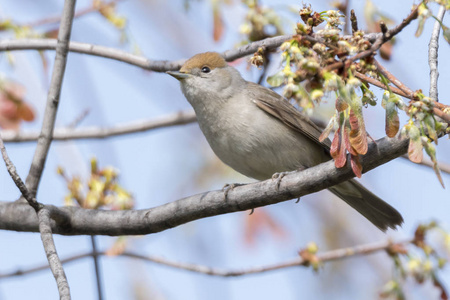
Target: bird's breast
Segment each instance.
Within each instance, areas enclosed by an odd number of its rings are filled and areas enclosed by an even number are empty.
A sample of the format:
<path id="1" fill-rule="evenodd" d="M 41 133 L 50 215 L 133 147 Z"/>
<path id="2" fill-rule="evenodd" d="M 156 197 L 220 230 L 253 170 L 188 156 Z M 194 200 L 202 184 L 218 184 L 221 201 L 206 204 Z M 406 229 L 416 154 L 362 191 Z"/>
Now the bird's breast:
<path id="1" fill-rule="evenodd" d="M 307 138 L 291 130 L 278 120 L 267 114 L 250 101 L 235 101 L 231 100 L 221 107 L 207 106 L 196 109 L 198 122 L 201 129 L 215 154 L 226 164 L 242 174 L 260 180 L 269 178 L 276 172 L 290 171 L 311 166 L 319 163 L 322 158 L 317 156 L 321 149 Z"/>

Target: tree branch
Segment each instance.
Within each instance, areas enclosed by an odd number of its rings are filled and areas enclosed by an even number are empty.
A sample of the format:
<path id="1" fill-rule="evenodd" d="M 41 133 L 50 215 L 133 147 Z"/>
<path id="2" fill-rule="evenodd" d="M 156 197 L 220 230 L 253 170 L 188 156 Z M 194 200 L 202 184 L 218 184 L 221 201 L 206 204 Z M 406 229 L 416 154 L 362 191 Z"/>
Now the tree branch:
<path id="1" fill-rule="evenodd" d="M 73 207 L 62 207 L 46 206 L 54 216 L 55 222 L 52 222 L 52 229 L 54 233 L 69 235 L 108 235 L 112 236 L 125 235 L 139 235 L 160 232 L 199 219 L 239 211 L 243 211 L 293 199 L 316 192 L 355 177 L 350 165 L 337 169 L 332 160 L 311 168 L 286 175 L 281 182 L 278 190 L 276 181 L 268 180 L 237 187 L 229 192 L 225 201 L 223 191 L 219 190 L 207 192 L 182 199 L 153 208 L 144 210 L 114 211 L 92 210 Z M 367 154 L 360 158 L 364 173 L 369 171 L 405 153 L 408 146 L 408 140 L 395 138 L 384 138 L 370 144 Z M 35 215 L 30 214 L 30 207 L 21 203 L 0 203 L 0 229 L 33 232 L 37 231 L 37 221 Z"/>
<path id="2" fill-rule="evenodd" d="M 0 147 L 5 164 L 11 177 L 28 203 L 22 205 L 31 206 L 36 212 L 31 214 L 36 217 L 37 213 L 38 224 L 39 230 L 46 255 L 47 255 L 48 263 L 56 280 L 58 289 L 60 295 L 60 299 L 70 299 L 70 291 L 63 267 L 58 257 L 54 243 L 50 223 L 50 212 L 42 204 L 38 203 L 34 197 L 31 194 L 18 174 L 14 165 L 10 159 L 7 153 L 2 140 L 0 136 Z"/>
<path id="3" fill-rule="evenodd" d="M 175 262 L 161 257 L 138 254 L 133 252 L 126 251 L 118 255 L 154 263 L 174 268 L 202 274 L 223 277 L 235 277 L 268 272 L 292 267 L 303 266 L 307 266 L 309 261 L 301 256 L 287 261 L 271 265 L 237 270 L 230 270 L 214 268 L 207 266 L 187 263 Z M 387 251 L 395 245 L 406 245 L 414 242 L 414 239 L 408 239 L 396 242 L 389 240 L 332 250 L 319 253 L 315 255 L 316 259 L 321 263 L 354 257 L 355 256 L 368 255 L 380 251 Z M 25 275 L 48 269 L 48 264 L 24 270 L 19 270 L 10 273 L 0 274 L 0 278 L 7 278 Z M 94 256 L 101 256 L 114 257 L 109 255 L 105 252 L 92 252 L 78 255 L 62 260 L 63 264 L 81 259 Z"/>
<path id="4" fill-rule="evenodd" d="M 77 128 L 79 129 L 69 128 L 55 128 L 53 135 L 53 140 L 65 140 L 88 139 L 100 139 L 112 137 L 120 135 L 142 132 L 154 129 L 191 123 L 196 121 L 196 117 L 193 110 L 186 110 L 173 113 L 150 120 L 143 120 L 126 123 L 107 128 L 95 127 Z M 4 142 L 28 142 L 37 140 L 39 136 L 38 132 L 29 131 L 25 132 L 18 132 L 10 130 L 0 131 L 0 132 L 4 137 Z"/>
<path id="5" fill-rule="evenodd" d="M 355 71 L 354 73 L 356 77 L 362 80 L 379 87 L 386 90 L 390 89 L 394 93 L 406 98 L 413 100 L 420 100 L 414 93 L 406 93 L 402 90 L 396 87 L 390 86 L 388 87 L 383 83 L 375 79 Z M 437 116 L 444 120 L 450 125 L 450 115 L 445 111 L 449 111 L 449 106 L 448 106 L 436 101 L 433 101 L 435 107 L 433 109 L 433 113 Z M 402 86 L 410 91 L 411 90 L 404 85 Z M 399 83 L 398 79 L 395 80 Z"/>
<path id="6" fill-rule="evenodd" d="M 435 101 L 439 101 L 438 96 L 438 79 L 439 75 L 438 68 L 438 57 L 439 35 L 441 26 L 439 21 L 443 20 L 446 10 L 444 5 L 441 5 L 437 17 L 438 21 L 435 22 L 429 44 L 428 62 L 430 67 L 430 84 L 429 97 Z"/>
<path id="7" fill-rule="evenodd" d="M 174 61 L 160 60 L 151 60 L 139 55 L 132 54 L 121 50 L 102 46 L 71 41 L 69 44 L 69 51 L 79 53 L 91 55 L 116 60 L 148 70 L 158 72 L 162 72 L 178 70 L 186 60 L 184 59 Z M 279 46 L 284 42 L 292 38 L 292 35 L 285 35 L 266 39 L 248 44 L 237 49 L 227 50 L 222 54 L 227 61 L 232 61 L 245 56 L 252 54 L 257 51 L 259 47 L 266 47 L 266 49 L 273 49 Z M 12 39 L 10 40 L 0 40 L 0 51 L 25 50 L 55 50 L 57 42 L 53 39 Z M 381 33 L 370 33 L 363 36 L 368 40 L 372 42 L 381 36 Z M 352 36 L 344 36 L 343 38 L 349 38 Z"/>
<path id="8" fill-rule="evenodd" d="M 70 290 L 64 270 L 58 256 L 52 235 L 51 220 L 50 222 L 51 211 L 44 206 L 37 204 L 35 198 L 51 142 L 61 90 L 62 82 L 65 69 L 72 24 L 73 20 L 76 0 L 65 0 L 63 10 L 57 44 L 55 62 L 50 85 L 41 133 L 38 139 L 38 142 L 27 179 L 25 185 L 15 171 L 15 168 L 8 167 L 8 171 L 25 198 L 36 211 L 37 215 L 38 225 L 47 259 L 57 284 L 60 299 L 71 299 Z M 12 163 L 8 158 L 2 142 L 1 143 L 3 156 L 7 165 Z"/>
<path id="9" fill-rule="evenodd" d="M 416 6 L 406 18 L 397 26 L 383 34 L 379 35 L 375 41 L 369 49 L 359 53 L 351 57 L 344 61 L 341 61 L 331 64 L 324 68 L 324 71 L 329 71 L 341 68 L 347 63 L 355 61 L 366 57 L 371 55 L 375 52 L 385 43 L 392 39 L 396 35 L 401 32 L 404 28 L 410 24 L 410 22 L 418 17 L 418 6 Z"/>
<path id="10" fill-rule="evenodd" d="M 58 256 L 54 241 L 53 239 L 50 218 L 51 213 L 49 209 L 45 208 L 40 209 L 38 213 L 39 225 L 39 229 L 41 236 L 42 243 L 43 243 L 48 262 L 56 281 L 60 297 L 60 299 L 71 299 L 70 290 L 64 270 L 61 262 Z"/>
<path id="11" fill-rule="evenodd" d="M 424 157 L 422 161 L 420 163 L 416 163 L 414 164 L 420 165 L 434 169 L 434 163 L 429 159 Z M 447 164 L 442 162 L 438 162 L 438 165 L 441 172 L 445 173 L 450 174 L 450 164 Z M 408 156 L 409 155 L 402 155 L 401 157 L 411 162 L 411 161 Z"/>
<path id="12" fill-rule="evenodd" d="M 32 207 L 37 213 L 42 206 L 42 204 L 38 203 L 35 197 L 32 196 L 28 190 L 25 184 L 22 180 L 17 172 L 16 167 L 10 159 L 8 155 L 1 136 L 0 134 L 0 150 L 8 172 L 13 181 L 20 191 L 23 196 L 31 207 Z"/>
<path id="13" fill-rule="evenodd" d="M 58 35 L 58 39 L 56 47 L 56 55 L 47 100 L 41 132 L 39 136 L 37 145 L 30 169 L 29 173 L 26 179 L 26 185 L 32 196 L 36 195 L 39 184 L 45 164 L 52 139 L 57 110 L 59 103 L 63 79 L 66 66 L 72 24 L 74 14 L 75 0 L 66 0 L 64 6 L 63 14 L 61 19 L 61 23 Z"/>
<path id="14" fill-rule="evenodd" d="M 90 236 L 91 243 L 92 247 L 92 256 L 91 254 L 94 263 L 94 267 L 96 278 L 97 292 L 98 296 L 98 300 L 102 300 L 103 298 L 102 283 L 102 279 L 99 262 L 99 257 L 98 253 L 96 240 L 95 236 Z"/>

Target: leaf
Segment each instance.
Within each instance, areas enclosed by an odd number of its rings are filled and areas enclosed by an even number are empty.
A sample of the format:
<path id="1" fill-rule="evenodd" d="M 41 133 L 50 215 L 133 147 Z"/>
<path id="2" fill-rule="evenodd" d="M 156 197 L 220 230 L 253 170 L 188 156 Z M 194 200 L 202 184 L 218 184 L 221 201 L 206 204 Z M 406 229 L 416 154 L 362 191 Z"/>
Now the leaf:
<path id="1" fill-rule="evenodd" d="M 362 166 L 359 160 L 359 156 L 351 155 L 351 166 L 354 174 L 359 178 L 361 178 L 362 174 Z"/>
<path id="2" fill-rule="evenodd" d="M 393 137 L 398 133 L 399 129 L 399 117 L 396 109 L 396 105 L 394 102 L 390 101 L 386 104 L 385 129 L 385 131 L 388 137 L 392 138 Z"/>
<path id="3" fill-rule="evenodd" d="M 442 25 L 443 32 L 443 36 L 444 38 L 447 42 L 448 43 L 450 44 L 450 28 L 446 27 L 447 26 Z"/>
<path id="4" fill-rule="evenodd" d="M 334 115 L 330 120 L 327 125 L 325 129 L 323 131 L 319 138 L 319 141 L 322 142 L 327 138 L 336 124 L 336 115 Z"/>
<path id="5" fill-rule="evenodd" d="M 339 148 L 340 138 L 340 128 L 338 128 L 334 135 L 334 136 L 330 149 L 330 154 L 334 160 L 337 156 L 338 148 Z"/>
<path id="6" fill-rule="evenodd" d="M 336 100 L 335 106 L 337 111 L 340 112 L 341 112 L 347 109 L 348 108 L 348 104 L 347 103 L 342 97 L 338 97 Z"/>
<path id="7" fill-rule="evenodd" d="M 425 22 L 430 14 L 430 13 L 425 3 L 421 3 L 419 6 L 418 11 L 418 27 L 415 33 L 415 36 L 418 37 L 422 34 L 424 28 Z"/>
<path id="8" fill-rule="evenodd" d="M 419 17 L 418 20 L 419 20 L 418 23 L 418 27 L 415 33 L 415 37 L 420 37 L 421 33 L 422 34 L 424 27 L 426 19 L 425 17 Z"/>
<path id="9" fill-rule="evenodd" d="M 358 154 L 355 150 L 351 145 L 349 138 L 348 127 L 344 127 L 344 132 L 343 137 L 345 145 L 345 149 L 351 154 L 354 155 L 358 155 Z"/>
<path id="10" fill-rule="evenodd" d="M 436 155 L 436 150 L 434 146 L 434 145 L 431 144 L 431 142 L 427 142 L 429 143 L 424 143 L 424 146 L 425 150 L 429 156 L 433 163 L 433 168 L 437 177 L 443 188 L 445 188 L 442 177 L 441 176 L 440 170 L 438 166 Z"/>
<path id="11" fill-rule="evenodd" d="M 388 91 L 386 91 L 383 93 L 381 105 L 385 110 L 386 108 L 386 106 L 389 100 L 390 94 L 390 92 Z"/>
<path id="12" fill-rule="evenodd" d="M 336 168 L 340 168 L 346 165 L 346 152 L 345 143 L 343 140 L 343 132 L 342 130 L 336 133 L 333 141 L 334 143 L 336 139 L 338 140 L 337 144 L 338 144 L 336 149 L 335 156 L 336 157 L 331 156 L 334 158 Z"/>
<path id="13" fill-rule="evenodd" d="M 218 1 L 214 1 L 213 8 L 213 38 L 216 42 L 220 40 L 223 35 L 224 31 L 224 24 L 222 18 L 220 14 L 219 4 Z"/>
<path id="14" fill-rule="evenodd" d="M 430 115 L 428 114 L 423 121 L 423 125 L 424 123 L 427 130 L 427 134 L 437 145 L 438 141 L 438 137 L 435 127 L 436 129 L 436 124 L 435 120 L 432 115 Z"/>
<path id="15" fill-rule="evenodd" d="M 20 103 L 17 108 L 18 110 L 18 115 L 24 120 L 29 122 L 34 120 L 35 119 L 35 115 L 33 111 L 30 106 L 26 103 L 22 102 L 24 103 Z"/>
<path id="16" fill-rule="evenodd" d="M 392 52 L 393 46 L 392 41 L 390 41 L 388 42 L 383 44 L 380 49 L 380 56 L 385 60 L 390 60 L 391 56 L 392 56 Z"/>
<path id="17" fill-rule="evenodd" d="M 357 112 L 352 108 L 350 111 L 350 116 L 349 118 L 351 130 L 349 136 L 350 143 L 357 153 L 363 155 L 367 153 L 368 149 L 367 134 L 365 129 L 365 125 L 362 116 L 362 111 L 359 107 Z"/>
<path id="18" fill-rule="evenodd" d="M 284 75 L 283 71 L 281 71 L 273 75 L 268 77 L 267 79 L 267 83 L 273 87 L 278 87 L 282 85 L 284 81 Z"/>
<path id="19" fill-rule="evenodd" d="M 423 148 L 419 129 L 413 124 L 412 124 L 409 129 L 408 131 L 408 135 L 410 139 L 408 150 L 408 154 L 409 158 L 412 162 L 418 163 L 422 162 L 423 156 Z"/>
<path id="20" fill-rule="evenodd" d="M 448 300 L 449 298 L 448 294 L 443 283 L 440 281 L 435 273 L 436 272 L 432 272 L 432 280 L 433 284 L 440 292 L 440 299 L 443 300 Z"/>

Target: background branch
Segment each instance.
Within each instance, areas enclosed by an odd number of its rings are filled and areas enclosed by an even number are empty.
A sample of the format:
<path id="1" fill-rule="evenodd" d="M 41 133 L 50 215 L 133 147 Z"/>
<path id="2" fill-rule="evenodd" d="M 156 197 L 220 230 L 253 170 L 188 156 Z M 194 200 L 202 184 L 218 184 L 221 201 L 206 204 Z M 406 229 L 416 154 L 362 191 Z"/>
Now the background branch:
<path id="1" fill-rule="evenodd" d="M 238 270 L 230 270 L 214 268 L 208 266 L 171 261 L 162 257 L 144 255 L 126 251 L 117 256 L 127 257 L 154 263 L 174 268 L 202 274 L 223 277 L 235 277 L 268 272 L 292 267 L 303 266 L 307 266 L 310 262 L 306 259 L 300 256 L 296 258 L 287 261 L 266 266 L 256 267 Z M 366 255 L 381 251 L 387 251 L 395 245 L 406 245 L 414 242 L 414 239 L 407 239 L 402 241 L 394 242 L 390 240 L 383 241 L 327 251 L 322 252 L 314 255 L 318 262 L 322 263 L 326 262 L 339 260 L 357 256 Z M 0 278 L 8 278 L 30 274 L 48 269 L 48 265 L 43 265 L 25 270 L 18 270 L 10 273 L 0 274 Z M 78 255 L 62 260 L 63 263 L 67 263 L 90 257 L 96 256 L 117 257 L 108 255 L 107 252 L 91 252 Z"/>
<path id="2" fill-rule="evenodd" d="M 113 48 L 97 45 L 83 43 L 71 41 L 69 44 L 69 51 L 79 53 L 91 55 L 115 60 L 130 64 L 148 70 L 158 72 L 162 72 L 178 70 L 185 61 L 184 59 L 174 61 L 160 60 L 151 60 L 139 55 L 134 54 Z M 225 51 L 222 56 L 228 61 L 233 61 L 244 56 L 252 54 L 257 51 L 259 47 L 266 47 L 266 49 L 273 49 L 279 46 L 285 41 L 291 39 L 293 35 L 284 35 L 265 39 L 261 41 L 253 42 L 239 48 Z M 0 51 L 25 50 L 55 50 L 57 43 L 55 39 L 11 39 L 9 40 L 0 40 Z M 373 41 L 380 37 L 382 33 L 369 33 L 364 36 L 368 41 Z M 344 38 L 350 38 L 351 36 L 344 36 Z"/>
<path id="3" fill-rule="evenodd" d="M 65 140 L 88 139 L 100 139 L 112 137 L 120 135 L 142 132 L 154 129 L 191 123 L 196 121 L 196 117 L 193 110 L 185 110 L 163 116 L 150 120 L 139 120 L 127 123 L 115 125 L 115 126 L 107 128 L 96 127 L 76 128 L 55 128 L 53 135 L 53 140 Z M 3 137 L 5 142 L 28 142 L 37 140 L 39 136 L 38 132 L 29 131 L 25 132 L 19 132 L 11 130 L 0 131 L 0 132 Z"/>

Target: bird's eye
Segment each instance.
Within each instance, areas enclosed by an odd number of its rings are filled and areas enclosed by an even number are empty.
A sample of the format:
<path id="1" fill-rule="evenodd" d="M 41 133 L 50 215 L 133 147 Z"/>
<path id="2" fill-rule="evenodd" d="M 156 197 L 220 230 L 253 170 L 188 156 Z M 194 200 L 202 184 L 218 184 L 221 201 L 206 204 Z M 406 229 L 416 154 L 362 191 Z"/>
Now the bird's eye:
<path id="1" fill-rule="evenodd" d="M 212 70 L 207 66 L 203 66 L 201 70 L 201 72 L 206 73 L 208 73 Z"/>

